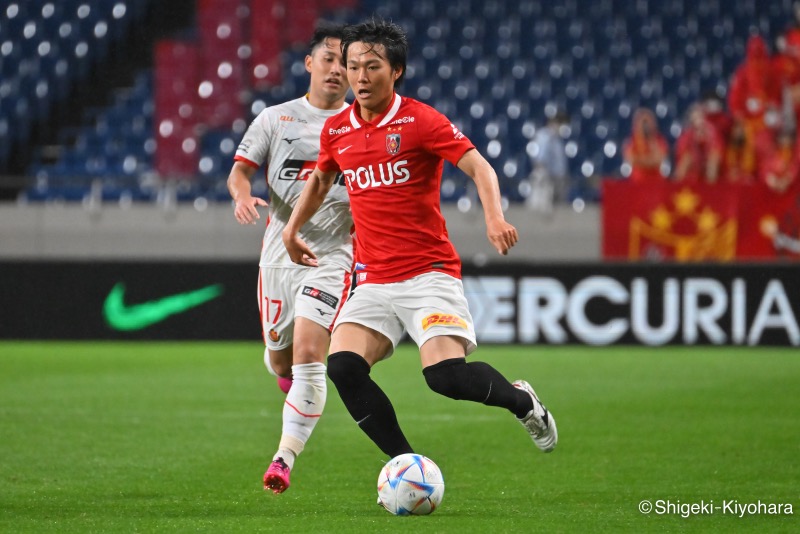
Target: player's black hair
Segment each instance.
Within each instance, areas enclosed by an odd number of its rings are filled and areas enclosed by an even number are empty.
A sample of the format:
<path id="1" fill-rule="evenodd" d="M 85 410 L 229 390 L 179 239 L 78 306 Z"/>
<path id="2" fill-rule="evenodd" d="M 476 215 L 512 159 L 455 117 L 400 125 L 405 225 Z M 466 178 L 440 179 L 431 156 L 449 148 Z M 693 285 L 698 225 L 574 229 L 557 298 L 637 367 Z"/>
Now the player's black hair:
<path id="1" fill-rule="evenodd" d="M 377 45 L 383 45 L 387 59 L 392 68 L 401 67 L 401 74 L 395 82 L 396 86 L 401 84 L 406 71 L 408 48 L 408 41 L 405 31 L 398 25 L 380 18 L 373 18 L 364 22 L 346 27 L 344 31 L 344 36 L 341 41 L 343 60 L 347 62 L 347 52 L 349 45 L 355 42 L 362 42 L 373 47 Z"/>
<path id="2" fill-rule="evenodd" d="M 328 38 L 343 39 L 345 30 L 345 25 L 341 24 L 337 24 L 325 21 L 320 21 L 317 25 L 308 45 L 308 54 L 313 54 L 314 51 L 319 45 L 324 43 Z"/>

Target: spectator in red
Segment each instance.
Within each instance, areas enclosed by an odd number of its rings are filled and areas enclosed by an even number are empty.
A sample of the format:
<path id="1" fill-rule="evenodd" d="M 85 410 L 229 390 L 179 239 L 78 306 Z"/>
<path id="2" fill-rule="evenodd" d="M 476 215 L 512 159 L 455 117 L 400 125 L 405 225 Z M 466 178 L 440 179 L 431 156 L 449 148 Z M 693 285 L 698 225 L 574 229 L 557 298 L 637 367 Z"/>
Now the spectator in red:
<path id="1" fill-rule="evenodd" d="M 713 125 L 706 120 L 701 104 L 694 104 L 690 109 L 681 134 L 676 144 L 674 180 L 690 183 L 717 183 L 724 145 Z"/>
<path id="2" fill-rule="evenodd" d="M 772 153 L 767 156 L 761 168 L 760 178 L 771 190 L 777 193 L 784 193 L 790 188 L 797 178 L 800 171 L 795 134 L 794 130 L 786 128 L 778 131 L 776 135 L 776 142 Z"/>
<path id="3" fill-rule="evenodd" d="M 797 125 L 800 120 L 800 28 L 792 28 L 776 40 L 776 47 L 778 51 L 773 58 L 773 68 L 780 87 L 783 101 L 788 116 L 784 117 L 784 127 L 788 124 Z"/>
<path id="4" fill-rule="evenodd" d="M 728 103 L 731 114 L 735 120 L 742 120 L 748 132 L 748 139 L 756 139 L 761 132 L 767 128 L 774 128 L 778 126 L 781 101 L 781 90 L 764 39 L 758 35 L 754 35 L 748 40 L 745 60 L 736 70 L 731 79 Z"/>
<path id="5" fill-rule="evenodd" d="M 667 158 L 669 149 L 666 139 L 658 130 L 655 114 L 649 109 L 645 108 L 638 108 L 634 114 L 632 122 L 632 136 L 626 140 L 623 146 L 623 157 L 626 163 L 631 167 L 630 177 L 631 183 L 644 184 L 663 181 L 664 177 L 661 171 L 662 165 Z"/>
<path id="6" fill-rule="evenodd" d="M 724 140 L 729 138 L 733 125 L 733 119 L 725 108 L 725 103 L 723 98 L 714 90 L 704 93 L 701 103 L 705 117 L 716 129 L 720 138 Z"/>
<path id="7" fill-rule="evenodd" d="M 740 121 L 734 121 L 725 145 L 724 154 L 720 171 L 721 178 L 728 183 L 733 184 L 750 184 L 754 182 L 757 173 L 756 164 L 755 151 L 745 149 L 748 145 L 752 146 L 753 142 L 747 140 L 747 132 L 744 124 Z"/>

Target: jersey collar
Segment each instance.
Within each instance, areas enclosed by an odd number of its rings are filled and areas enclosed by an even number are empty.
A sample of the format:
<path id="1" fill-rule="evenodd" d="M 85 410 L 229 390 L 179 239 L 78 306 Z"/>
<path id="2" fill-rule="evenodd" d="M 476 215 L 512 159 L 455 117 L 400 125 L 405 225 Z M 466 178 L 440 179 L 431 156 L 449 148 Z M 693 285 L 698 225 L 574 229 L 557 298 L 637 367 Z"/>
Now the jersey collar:
<path id="1" fill-rule="evenodd" d="M 309 94 L 307 93 L 303 97 L 299 98 L 303 106 L 310 112 L 326 116 L 330 116 L 335 115 L 341 112 L 347 108 L 350 105 L 345 101 L 340 108 L 336 109 L 326 109 L 318 108 L 311 104 L 309 98 Z"/>
<path id="2" fill-rule="evenodd" d="M 379 122 L 375 127 L 380 127 L 385 125 L 395 118 L 402 102 L 402 99 L 399 94 L 395 93 L 391 104 Z M 360 105 L 356 100 L 351 108 L 350 117 L 351 125 L 356 129 L 361 128 L 363 120 L 360 117 Z"/>

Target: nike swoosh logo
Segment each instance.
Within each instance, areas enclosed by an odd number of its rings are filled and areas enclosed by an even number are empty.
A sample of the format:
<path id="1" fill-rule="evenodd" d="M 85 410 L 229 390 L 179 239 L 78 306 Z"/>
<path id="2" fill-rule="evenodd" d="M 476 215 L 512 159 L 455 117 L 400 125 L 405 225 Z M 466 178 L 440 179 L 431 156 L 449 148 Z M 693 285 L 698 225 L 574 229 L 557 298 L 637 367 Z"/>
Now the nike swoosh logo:
<path id="1" fill-rule="evenodd" d="M 348 146 L 343 148 L 339 148 L 337 149 L 339 154 L 341 154 L 345 151 L 352 147 L 354 145 L 350 145 Z"/>
<path id="2" fill-rule="evenodd" d="M 201 305 L 220 296 L 223 292 L 223 286 L 219 284 L 210 285 L 199 289 L 180 293 L 138 304 L 126 305 L 124 301 L 125 287 L 124 283 L 119 282 L 112 289 L 104 301 L 103 310 L 104 317 L 109 326 L 117 330 L 124 331 L 140 330 L 164 320 L 173 315 L 179 314 Z"/>

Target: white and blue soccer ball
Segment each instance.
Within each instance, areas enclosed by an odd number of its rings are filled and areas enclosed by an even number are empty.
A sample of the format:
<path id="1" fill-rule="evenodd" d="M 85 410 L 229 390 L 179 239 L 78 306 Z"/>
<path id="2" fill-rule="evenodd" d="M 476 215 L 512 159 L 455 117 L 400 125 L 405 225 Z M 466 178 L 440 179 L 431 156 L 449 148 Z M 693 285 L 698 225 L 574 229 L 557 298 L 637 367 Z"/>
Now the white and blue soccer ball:
<path id="1" fill-rule="evenodd" d="M 445 487 L 443 476 L 438 466 L 431 459 L 418 454 L 408 453 L 397 456 L 384 465 L 380 473 L 377 486 L 378 494 L 378 503 L 391 513 L 395 515 L 428 515 L 441 505 Z"/>

